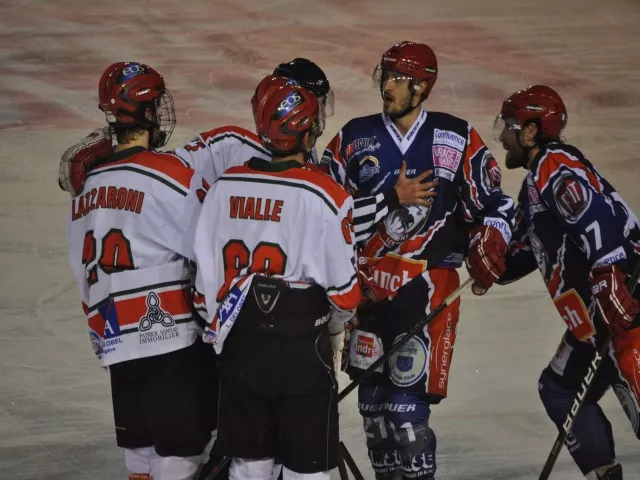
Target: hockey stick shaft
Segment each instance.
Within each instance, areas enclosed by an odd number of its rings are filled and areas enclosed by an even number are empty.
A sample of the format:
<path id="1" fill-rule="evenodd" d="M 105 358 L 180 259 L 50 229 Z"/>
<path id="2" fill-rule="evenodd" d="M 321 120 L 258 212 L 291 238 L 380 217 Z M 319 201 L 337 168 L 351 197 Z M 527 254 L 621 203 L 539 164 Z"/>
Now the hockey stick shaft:
<path id="1" fill-rule="evenodd" d="M 365 480 L 363 476 L 353 458 L 347 449 L 345 444 L 340 440 L 340 447 L 342 456 L 348 467 L 351 471 L 353 475 L 355 480 Z"/>
<path id="2" fill-rule="evenodd" d="M 338 403 L 342 400 L 366 379 L 374 373 L 376 369 L 382 365 L 399 349 L 410 339 L 422 330 L 426 324 L 432 320 L 448 306 L 452 303 L 468 288 L 475 282 L 471 277 L 464 282 L 441 303 L 426 316 L 414 325 L 411 330 L 407 333 L 376 361 L 359 375 L 357 379 L 353 381 L 338 394 Z"/>
<path id="3" fill-rule="evenodd" d="M 571 431 L 572 426 L 583 405 L 588 393 L 593 380 L 603 359 L 607 354 L 613 338 L 611 334 L 607 334 L 601 347 L 597 350 L 593 359 L 588 368 L 587 373 L 582 381 L 580 390 L 574 399 L 572 406 L 568 414 L 548 456 L 538 480 L 548 480 L 556 462 L 563 445 Z M 627 287 L 632 294 L 640 276 L 640 263 L 639 261 L 627 282 Z M 595 308 L 595 315 L 598 315 L 599 308 Z"/>

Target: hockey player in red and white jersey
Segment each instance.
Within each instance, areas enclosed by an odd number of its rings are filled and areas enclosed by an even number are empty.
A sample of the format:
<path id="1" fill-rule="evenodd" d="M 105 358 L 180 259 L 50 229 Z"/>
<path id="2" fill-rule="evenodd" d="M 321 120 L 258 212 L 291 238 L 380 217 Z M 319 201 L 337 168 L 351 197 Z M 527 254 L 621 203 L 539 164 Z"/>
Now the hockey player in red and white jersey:
<path id="1" fill-rule="evenodd" d="M 338 442 L 337 385 L 333 368 L 329 325 L 340 328 L 353 314 L 361 296 L 356 270 L 355 241 L 352 226 L 353 200 L 336 182 L 305 160 L 320 132 L 318 101 L 312 93 L 294 84 L 272 87 L 258 103 L 256 118 L 257 130 L 265 146 L 274 155 L 272 161 L 254 157 L 224 173 L 207 195 L 198 224 L 194 249 L 198 266 L 196 285 L 206 296 L 208 326 L 205 336 L 219 353 L 220 399 L 217 450 L 233 458 L 229 475 L 232 480 L 269 479 L 276 456 L 284 466 L 283 479 L 329 479 L 329 470 L 337 465 Z"/>
<path id="2" fill-rule="evenodd" d="M 83 309 L 88 318 L 89 336 L 96 356 L 110 374 L 117 445 L 125 450 L 126 466 L 131 480 L 190 479 L 196 471 L 211 437 L 213 414 L 206 404 L 214 393 L 202 379 L 206 373 L 203 362 L 210 350 L 201 342 L 196 344 L 197 332 L 192 313 L 191 286 L 188 263 L 194 260 L 193 235 L 208 184 L 175 155 L 153 151 L 166 143 L 175 125 L 173 101 L 161 75 L 146 64 L 120 62 L 107 67 L 99 82 L 100 106 L 118 141 L 113 153 L 90 166 L 82 191 L 71 202 L 67 226 L 70 264 L 81 294 Z"/>

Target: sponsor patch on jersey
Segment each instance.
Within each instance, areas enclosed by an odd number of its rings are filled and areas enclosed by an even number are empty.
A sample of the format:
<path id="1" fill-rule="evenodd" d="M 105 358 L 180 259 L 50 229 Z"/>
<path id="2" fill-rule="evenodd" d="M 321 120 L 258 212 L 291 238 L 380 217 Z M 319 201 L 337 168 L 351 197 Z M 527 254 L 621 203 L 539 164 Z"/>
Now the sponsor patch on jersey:
<path id="1" fill-rule="evenodd" d="M 438 145 L 433 145 L 432 150 L 433 161 L 436 171 L 448 170 L 455 176 L 462 157 L 462 152 L 448 146 Z"/>
<path id="2" fill-rule="evenodd" d="M 419 338 L 414 336 L 395 352 L 391 357 L 389 361 L 390 372 L 389 375 L 393 383 L 401 387 L 410 386 L 420 381 L 425 374 L 427 367 L 428 352 L 425 343 Z M 403 335 L 399 335 L 394 341 L 394 344 L 400 340 Z"/>
<path id="3" fill-rule="evenodd" d="M 501 170 L 498 163 L 493 156 L 490 151 L 487 150 L 483 155 L 482 168 L 482 180 L 486 191 L 491 192 L 501 187 Z"/>
<path id="4" fill-rule="evenodd" d="M 359 182 L 365 182 L 369 180 L 380 171 L 379 160 L 373 156 L 367 155 L 359 162 Z"/>
<path id="5" fill-rule="evenodd" d="M 103 352 L 102 340 L 99 335 L 95 331 L 89 330 L 90 341 L 95 354 L 100 361 L 101 361 Z"/>
<path id="6" fill-rule="evenodd" d="M 381 147 L 381 145 L 378 141 L 376 135 L 371 137 L 366 137 L 358 138 L 346 146 L 345 151 L 346 161 L 350 160 L 354 155 L 362 152 L 373 153 Z"/>
<path id="7" fill-rule="evenodd" d="M 359 369 L 365 370 L 371 366 L 376 360 L 382 356 L 383 352 L 382 342 L 376 334 L 355 329 L 352 333 L 350 342 L 349 365 Z M 376 369 L 376 372 L 382 373 L 383 367 L 382 365 Z"/>
<path id="8" fill-rule="evenodd" d="M 571 289 L 554 299 L 554 303 L 563 320 L 574 337 L 583 342 L 596 333 L 596 332 L 582 298 L 580 297 L 575 289 Z"/>
<path id="9" fill-rule="evenodd" d="M 444 168 L 436 167 L 435 169 L 435 173 L 436 177 L 443 178 L 453 182 L 455 178 L 455 173 L 451 171 Z"/>
<path id="10" fill-rule="evenodd" d="M 619 247 L 597 260 L 593 266 L 593 268 L 596 268 L 609 265 L 612 265 L 627 257 L 626 253 L 623 247 Z"/>
<path id="11" fill-rule="evenodd" d="M 452 131 L 444 130 L 434 129 L 434 133 L 433 142 L 434 145 L 443 145 L 451 147 L 462 152 L 466 146 L 466 139 L 460 135 Z"/>
<path id="12" fill-rule="evenodd" d="M 164 327 L 171 327 L 175 325 L 175 322 L 172 316 L 161 308 L 160 300 L 158 296 L 155 292 L 150 292 L 147 296 L 146 300 L 147 310 L 144 316 L 140 318 L 139 327 L 140 332 L 150 331 L 155 324 L 160 324 Z"/>
<path id="13" fill-rule="evenodd" d="M 582 216 L 589 207 L 592 197 L 591 190 L 584 185 L 572 173 L 562 171 L 553 184 L 553 193 L 558 209 L 566 220 L 570 223 L 576 223 Z"/>

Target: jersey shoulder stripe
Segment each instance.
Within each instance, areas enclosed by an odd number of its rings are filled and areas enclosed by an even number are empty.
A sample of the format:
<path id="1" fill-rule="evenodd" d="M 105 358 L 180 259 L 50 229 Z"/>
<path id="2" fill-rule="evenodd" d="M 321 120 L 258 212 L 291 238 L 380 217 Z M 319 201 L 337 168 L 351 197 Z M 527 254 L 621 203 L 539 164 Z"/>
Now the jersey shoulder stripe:
<path id="1" fill-rule="evenodd" d="M 542 193 L 549 185 L 552 179 L 559 171 L 563 167 L 576 172 L 579 172 L 579 176 L 587 180 L 590 186 L 597 192 L 602 191 L 602 186 L 597 176 L 579 150 L 567 145 L 559 144 L 552 144 L 545 149 L 539 156 L 531 167 L 534 172 L 534 180 L 538 190 Z"/>
<path id="2" fill-rule="evenodd" d="M 210 145 L 231 138 L 251 147 L 263 154 L 270 156 L 270 154 L 264 147 L 258 136 L 254 133 L 241 127 L 235 126 L 223 126 L 201 133 L 200 136 L 206 145 Z"/>
<path id="3" fill-rule="evenodd" d="M 142 174 L 156 180 L 180 194 L 184 196 L 188 194 L 192 178 L 195 171 L 188 167 L 176 156 L 170 153 L 148 152 L 142 152 L 122 160 L 102 165 L 92 170 L 88 173 L 87 177 L 96 175 L 102 172 L 113 171 L 129 171 Z"/>

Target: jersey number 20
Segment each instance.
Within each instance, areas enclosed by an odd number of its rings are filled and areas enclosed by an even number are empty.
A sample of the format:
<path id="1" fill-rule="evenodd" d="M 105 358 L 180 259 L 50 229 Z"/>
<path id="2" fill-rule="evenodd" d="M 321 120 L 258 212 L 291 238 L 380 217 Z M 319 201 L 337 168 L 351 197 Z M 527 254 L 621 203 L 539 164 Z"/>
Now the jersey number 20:
<path id="1" fill-rule="evenodd" d="M 93 230 L 87 231 L 85 235 L 82 254 L 82 262 L 87 270 L 87 281 L 89 286 L 94 285 L 98 280 L 97 271 L 98 265 L 102 271 L 108 274 L 134 268 L 133 259 L 129 240 L 124 235 L 120 229 L 110 229 L 102 239 L 101 246 L 101 254 L 97 263 L 90 267 L 89 265 L 95 261 L 97 254 L 96 249 L 97 245 Z"/>

